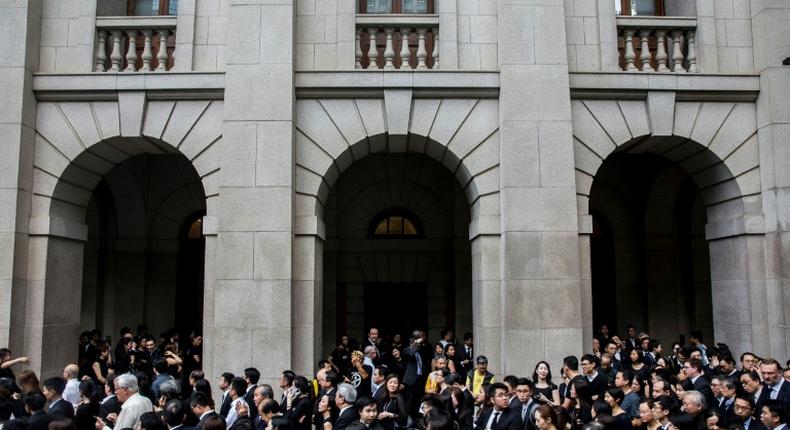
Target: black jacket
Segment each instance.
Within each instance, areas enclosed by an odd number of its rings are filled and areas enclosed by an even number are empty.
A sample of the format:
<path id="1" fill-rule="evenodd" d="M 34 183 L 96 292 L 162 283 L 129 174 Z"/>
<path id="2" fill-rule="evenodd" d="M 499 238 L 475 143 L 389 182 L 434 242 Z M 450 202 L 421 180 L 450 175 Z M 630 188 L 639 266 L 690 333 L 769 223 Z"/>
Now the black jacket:
<path id="1" fill-rule="evenodd" d="M 359 416 L 358 412 L 354 406 L 352 406 L 343 411 L 340 412 L 337 419 L 335 421 L 333 426 L 333 430 L 344 430 L 353 423 L 359 420 Z"/>
<path id="2" fill-rule="evenodd" d="M 505 408 L 498 417 L 496 425 L 492 425 L 492 430 L 522 430 L 523 426 L 523 422 L 521 419 L 520 412 L 510 408 Z M 494 408 L 489 408 L 480 414 L 474 428 L 482 430 L 485 429 L 490 417 L 494 413 Z"/>
<path id="3" fill-rule="evenodd" d="M 62 398 L 52 403 L 49 407 L 48 414 L 63 418 L 67 418 L 74 419 L 74 408 L 72 404 L 64 399 Z"/>

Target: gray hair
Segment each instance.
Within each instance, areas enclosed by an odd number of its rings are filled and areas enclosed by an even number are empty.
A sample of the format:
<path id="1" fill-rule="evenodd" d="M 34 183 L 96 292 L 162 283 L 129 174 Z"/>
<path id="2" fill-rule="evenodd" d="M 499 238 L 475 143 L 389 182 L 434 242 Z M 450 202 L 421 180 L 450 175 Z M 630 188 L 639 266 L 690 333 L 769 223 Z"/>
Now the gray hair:
<path id="1" fill-rule="evenodd" d="M 337 395 L 340 395 L 347 403 L 352 404 L 356 401 L 357 397 L 357 393 L 355 388 L 353 385 L 346 383 L 340 383 L 337 388 Z"/>
<path id="2" fill-rule="evenodd" d="M 260 392 L 261 396 L 265 398 L 272 399 L 274 398 L 274 394 L 273 389 L 269 384 L 261 384 L 255 389 Z"/>
<path id="3" fill-rule="evenodd" d="M 688 398 L 695 403 L 700 406 L 704 408 L 705 406 L 705 399 L 701 392 L 695 390 L 691 390 L 684 393 L 684 399 Z"/>
<path id="4" fill-rule="evenodd" d="M 114 383 L 116 387 L 121 388 L 125 388 L 129 391 L 135 393 L 139 391 L 139 388 L 137 379 L 134 375 L 130 374 L 121 374 L 115 378 Z"/>
<path id="5" fill-rule="evenodd" d="M 160 395 L 163 395 L 169 398 L 174 398 L 178 397 L 181 391 L 180 384 L 174 379 L 169 379 L 164 381 L 159 385 L 159 389 Z"/>
<path id="6" fill-rule="evenodd" d="M 375 347 L 371 345 L 365 347 L 364 352 L 366 356 L 370 356 L 375 350 Z"/>

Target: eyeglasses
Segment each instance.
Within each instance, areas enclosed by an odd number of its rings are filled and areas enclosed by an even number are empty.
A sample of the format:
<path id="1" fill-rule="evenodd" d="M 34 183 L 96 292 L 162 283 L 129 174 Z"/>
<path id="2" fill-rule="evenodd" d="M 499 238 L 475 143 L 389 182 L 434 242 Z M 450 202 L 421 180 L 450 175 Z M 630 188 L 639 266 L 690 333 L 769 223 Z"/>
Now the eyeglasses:
<path id="1" fill-rule="evenodd" d="M 495 397 L 500 398 L 508 397 L 508 394 L 505 392 L 500 392 L 495 394 Z"/>

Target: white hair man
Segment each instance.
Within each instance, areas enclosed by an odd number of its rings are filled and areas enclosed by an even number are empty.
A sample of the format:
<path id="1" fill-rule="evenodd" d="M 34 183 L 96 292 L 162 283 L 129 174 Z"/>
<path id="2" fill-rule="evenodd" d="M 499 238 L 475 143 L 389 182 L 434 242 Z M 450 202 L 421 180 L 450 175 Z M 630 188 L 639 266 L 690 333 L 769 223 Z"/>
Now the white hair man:
<path id="1" fill-rule="evenodd" d="M 138 382 L 135 376 L 130 374 L 122 374 L 115 378 L 114 383 L 116 397 L 122 403 L 121 412 L 116 416 L 114 413 L 108 414 L 107 419 L 114 422 L 114 428 L 118 429 L 133 428 L 138 428 L 140 424 L 140 418 L 143 413 L 153 411 L 152 403 L 146 397 L 142 396 L 138 393 L 139 389 Z M 111 430 L 109 426 L 101 419 L 97 419 L 95 426 L 97 430 Z"/>

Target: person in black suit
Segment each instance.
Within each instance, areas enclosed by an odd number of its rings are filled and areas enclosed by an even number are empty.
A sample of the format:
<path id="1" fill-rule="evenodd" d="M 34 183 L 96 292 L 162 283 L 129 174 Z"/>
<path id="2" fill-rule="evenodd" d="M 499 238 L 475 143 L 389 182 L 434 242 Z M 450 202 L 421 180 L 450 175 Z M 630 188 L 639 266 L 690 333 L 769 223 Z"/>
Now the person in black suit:
<path id="1" fill-rule="evenodd" d="M 598 398 L 602 398 L 605 391 L 608 387 L 608 377 L 599 371 L 598 358 L 591 354 L 585 354 L 581 359 L 581 365 L 584 376 L 589 385 L 589 392 L 591 396 L 590 403 Z"/>
<path id="2" fill-rule="evenodd" d="M 58 419 L 62 419 L 66 418 L 70 419 L 74 419 L 74 409 L 73 405 L 61 397 L 66 384 L 66 382 L 63 378 L 57 377 L 46 379 L 43 384 L 43 393 L 49 404 L 49 408 L 48 413 L 54 416 Z"/>
<path id="3" fill-rule="evenodd" d="M 467 332 L 464 335 L 463 345 L 458 348 L 457 354 L 460 367 L 457 372 L 465 376 L 474 366 L 474 362 L 473 337 L 472 333 Z"/>
<path id="4" fill-rule="evenodd" d="M 737 422 L 739 422 L 743 430 L 766 430 L 765 426 L 763 425 L 761 421 L 753 416 L 755 407 L 753 399 L 749 396 L 740 396 L 735 398 L 733 410 Z"/>
<path id="5" fill-rule="evenodd" d="M 521 430 L 523 426 L 523 422 L 519 411 L 514 410 L 508 407 L 508 391 L 507 386 L 502 383 L 492 383 L 489 388 L 489 395 L 493 407 L 487 409 L 481 413 L 476 422 L 475 428 L 479 430 Z"/>
<path id="6" fill-rule="evenodd" d="M 763 391 L 766 392 L 766 399 L 779 400 L 783 405 L 786 411 L 790 411 L 790 384 L 783 378 L 782 369 L 780 363 L 774 359 L 770 358 L 765 358 L 760 365 L 760 372 L 763 377 L 764 386 Z"/>
<path id="7" fill-rule="evenodd" d="M 721 399 L 716 406 L 716 410 L 719 416 L 718 426 L 721 428 L 728 428 L 729 425 L 737 421 L 734 411 L 734 405 L 736 397 L 736 383 L 733 379 L 727 378 L 722 375 L 714 378 L 720 380 L 720 385 Z"/>
<path id="8" fill-rule="evenodd" d="M 203 429 L 208 419 L 212 417 L 217 417 L 222 419 L 211 407 L 209 398 L 204 393 L 195 391 L 190 397 L 190 406 L 194 414 L 199 417 L 198 428 Z"/>
<path id="9" fill-rule="evenodd" d="M 359 415 L 357 411 L 354 407 L 354 403 L 358 397 L 355 389 L 351 384 L 343 383 L 337 387 L 335 398 L 335 403 L 339 409 L 338 417 L 332 425 L 331 430 L 345 430 L 351 424 L 359 420 Z M 325 421 L 329 419 L 328 409 L 323 412 Z M 326 401 L 328 407 L 328 399 Z"/>
<path id="10" fill-rule="evenodd" d="M 247 390 L 244 395 L 244 399 L 247 403 L 249 408 L 250 418 L 254 420 L 258 413 L 253 399 L 255 390 L 260 377 L 260 372 L 255 368 L 250 367 L 244 370 L 244 377 L 247 384 Z"/>
<path id="11" fill-rule="evenodd" d="M 347 428 L 347 430 L 385 430 L 381 423 L 377 421 L 378 409 L 376 401 L 372 398 L 362 397 L 357 402 L 357 410 L 360 416 L 359 420 L 351 424 Z"/>
<path id="12" fill-rule="evenodd" d="M 186 414 L 182 402 L 177 399 L 171 399 L 166 403 L 162 412 L 162 418 L 169 430 L 194 430 L 194 427 L 184 427 L 184 421 Z"/>
<path id="13" fill-rule="evenodd" d="M 701 361 L 697 359 L 691 359 L 684 363 L 682 370 L 687 377 L 687 378 L 683 383 L 683 389 L 686 391 L 698 391 L 703 395 L 707 405 L 715 405 L 715 400 L 709 382 L 702 374 L 703 370 L 703 365 Z"/>
<path id="14" fill-rule="evenodd" d="M 47 414 L 44 410 L 46 400 L 42 394 L 37 392 L 23 395 L 23 400 L 26 409 L 31 416 L 27 418 L 27 422 L 29 430 L 47 430 L 50 422 L 56 419 L 54 416 Z"/>
<path id="15" fill-rule="evenodd" d="M 115 394 L 114 381 L 116 376 L 113 372 L 107 376 L 104 386 L 104 391 L 106 396 L 100 403 L 98 415 L 101 419 L 106 420 L 107 416 L 111 413 L 119 414 L 121 410 L 121 403 L 117 398 Z"/>
<path id="16" fill-rule="evenodd" d="M 235 376 L 233 373 L 228 372 L 224 372 L 220 377 L 218 386 L 223 393 L 222 398 L 219 414 L 224 418 L 226 418 L 230 410 L 230 406 L 232 401 L 230 394 L 230 386 L 231 382 Z"/>
<path id="17" fill-rule="evenodd" d="M 534 386 L 532 382 L 526 378 L 519 378 L 516 382 L 516 391 L 515 404 L 511 404 L 511 408 L 519 412 L 523 425 L 523 430 L 537 430 L 534 418 L 534 411 L 540 405 L 532 398 Z"/>
<path id="18" fill-rule="evenodd" d="M 764 402 L 761 414 L 761 422 L 770 430 L 777 430 L 786 428 L 787 418 L 787 411 L 784 406 L 783 402 L 779 399 L 769 399 Z"/>
<path id="19" fill-rule="evenodd" d="M 295 378 L 293 384 L 293 389 L 289 391 L 284 410 L 284 415 L 289 421 L 292 429 L 297 430 L 310 430 L 312 426 L 312 404 L 308 395 L 310 388 L 309 384 L 306 378 L 300 375 Z"/>
<path id="20" fill-rule="evenodd" d="M 402 357 L 405 362 L 405 368 L 403 380 L 405 388 L 404 392 L 406 399 L 406 405 L 410 415 L 415 416 L 417 408 L 417 401 L 423 396 L 425 382 L 429 369 L 425 368 L 421 352 L 422 338 L 418 335 L 414 334 L 410 339 L 410 345 L 403 350 Z"/>

